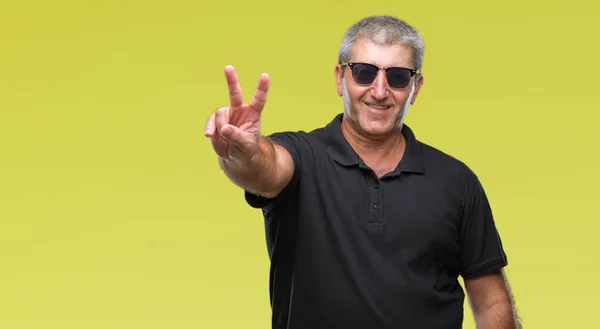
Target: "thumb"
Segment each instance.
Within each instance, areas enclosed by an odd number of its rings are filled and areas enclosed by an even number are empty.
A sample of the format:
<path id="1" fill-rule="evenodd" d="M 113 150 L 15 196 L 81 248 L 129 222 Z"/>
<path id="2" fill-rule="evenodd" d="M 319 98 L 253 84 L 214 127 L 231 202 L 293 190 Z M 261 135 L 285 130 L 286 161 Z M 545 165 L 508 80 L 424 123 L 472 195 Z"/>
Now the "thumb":
<path id="1" fill-rule="evenodd" d="M 253 134 L 242 130 L 232 125 L 227 125 L 222 128 L 222 134 L 224 139 L 230 143 L 229 151 L 229 155 L 231 158 L 235 158 L 239 160 L 251 158 L 258 150 L 259 146 L 258 141 Z"/>
<path id="2" fill-rule="evenodd" d="M 251 134 L 242 130 L 235 126 L 229 124 L 225 124 L 221 129 L 221 134 L 224 139 L 229 142 L 236 144 L 240 144 L 237 146 L 242 146 L 241 144 L 248 142 L 251 138 Z"/>

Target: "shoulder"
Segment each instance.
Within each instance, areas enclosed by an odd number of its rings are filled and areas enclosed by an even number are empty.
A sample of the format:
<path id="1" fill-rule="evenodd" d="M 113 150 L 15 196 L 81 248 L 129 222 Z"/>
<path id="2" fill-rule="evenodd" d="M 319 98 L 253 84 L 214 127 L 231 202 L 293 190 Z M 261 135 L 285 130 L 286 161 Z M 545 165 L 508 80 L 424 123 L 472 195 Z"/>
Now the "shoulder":
<path id="1" fill-rule="evenodd" d="M 427 164 L 428 169 L 444 174 L 453 175 L 461 175 L 474 177 L 476 175 L 474 171 L 464 160 L 459 158 L 454 155 L 424 142 L 418 141 L 424 160 Z"/>
<path id="2" fill-rule="evenodd" d="M 325 145 L 325 128 L 320 127 L 309 131 L 305 130 L 287 131 L 280 131 L 272 133 L 266 136 L 268 138 L 273 142 L 283 147 L 291 154 L 295 161 L 299 161 L 302 156 L 306 157 L 306 156 L 315 152 L 313 151 Z"/>
<path id="3" fill-rule="evenodd" d="M 460 208 L 460 216 L 465 220 L 476 218 L 476 222 L 486 221 L 493 218 L 491 212 L 491 205 L 485 189 L 479 176 L 464 160 L 430 145 L 420 142 L 421 146 L 422 154 L 427 164 L 427 175 L 436 181 L 436 185 L 444 190 L 444 192 L 452 198 Z"/>
<path id="4" fill-rule="evenodd" d="M 420 148 L 422 157 L 427 169 L 427 175 L 441 182 L 447 188 L 464 197 L 468 197 L 475 192 L 481 192 L 483 188 L 478 175 L 472 167 L 462 159 L 456 156 L 422 141 L 418 141 Z"/>
<path id="5" fill-rule="evenodd" d="M 293 142 L 300 142 L 308 144 L 317 144 L 324 141 L 325 131 L 325 127 L 321 127 L 311 130 L 287 130 L 274 132 L 266 136 L 277 142 L 282 141 L 286 141 L 293 140 Z"/>

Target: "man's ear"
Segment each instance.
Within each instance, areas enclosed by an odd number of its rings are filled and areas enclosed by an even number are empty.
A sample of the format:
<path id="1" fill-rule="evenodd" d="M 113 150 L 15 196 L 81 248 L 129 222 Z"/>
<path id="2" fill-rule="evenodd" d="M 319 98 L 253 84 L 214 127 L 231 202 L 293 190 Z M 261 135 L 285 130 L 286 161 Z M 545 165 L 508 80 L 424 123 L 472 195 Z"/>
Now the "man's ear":
<path id="1" fill-rule="evenodd" d="M 336 83 L 336 89 L 338 96 L 343 96 L 342 77 L 342 68 L 340 64 L 337 64 L 334 71 Z"/>
<path id="2" fill-rule="evenodd" d="M 412 105 L 414 104 L 421 88 L 424 82 L 424 79 L 422 74 L 418 74 L 418 79 L 416 83 L 416 88 L 414 92 L 413 96 L 410 103 Z"/>

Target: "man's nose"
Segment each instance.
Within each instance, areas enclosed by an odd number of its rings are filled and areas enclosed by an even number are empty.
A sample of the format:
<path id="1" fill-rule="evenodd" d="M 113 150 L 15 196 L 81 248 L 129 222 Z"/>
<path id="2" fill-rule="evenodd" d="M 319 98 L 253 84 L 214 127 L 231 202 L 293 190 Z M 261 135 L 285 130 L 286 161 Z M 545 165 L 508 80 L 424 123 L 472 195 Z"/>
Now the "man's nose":
<path id="1" fill-rule="evenodd" d="M 389 92 L 388 88 L 387 79 L 386 81 L 385 71 L 382 70 L 378 71 L 378 72 L 376 77 L 372 84 L 371 93 L 373 98 L 380 100 L 387 98 Z"/>

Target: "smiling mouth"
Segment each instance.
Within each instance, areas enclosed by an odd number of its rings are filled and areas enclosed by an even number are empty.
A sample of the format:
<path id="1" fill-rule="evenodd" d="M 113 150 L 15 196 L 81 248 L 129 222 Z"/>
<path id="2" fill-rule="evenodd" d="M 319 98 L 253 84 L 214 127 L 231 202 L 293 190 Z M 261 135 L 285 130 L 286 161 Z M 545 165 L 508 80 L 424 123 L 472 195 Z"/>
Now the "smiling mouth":
<path id="1" fill-rule="evenodd" d="M 389 109 L 392 106 L 383 105 L 379 105 L 367 103 L 365 103 L 367 106 L 371 108 L 376 110 L 380 110 L 384 111 Z"/>

